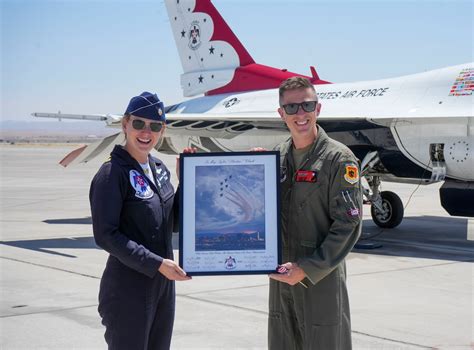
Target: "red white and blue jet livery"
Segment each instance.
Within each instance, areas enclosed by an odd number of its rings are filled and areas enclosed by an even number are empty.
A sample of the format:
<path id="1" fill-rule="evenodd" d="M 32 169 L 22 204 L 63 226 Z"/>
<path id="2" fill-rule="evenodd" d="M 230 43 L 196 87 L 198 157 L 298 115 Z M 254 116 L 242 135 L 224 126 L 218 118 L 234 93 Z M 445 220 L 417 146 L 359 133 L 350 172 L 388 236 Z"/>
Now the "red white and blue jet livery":
<path id="1" fill-rule="evenodd" d="M 381 181 L 428 183 L 445 181 L 440 190 L 441 203 L 450 215 L 474 216 L 474 63 L 459 65 L 412 75 L 380 80 L 333 84 L 320 79 L 314 68 L 310 68 L 311 76 L 306 76 L 315 86 L 322 108 L 318 122 L 331 137 L 347 145 L 361 161 L 361 173 L 368 182 L 364 195 L 372 203 L 372 218 L 380 227 L 396 227 L 403 219 L 403 205 L 396 193 L 379 191 Z M 167 133 L 158 151 L 166 153 L 177 153 L 185 147 L 192 146 L 203 152 L 244 151 L 257 146 L 270 149 L 290 136 L 288 130 L 276 111 L 278 100 L 278 85 L 288 77 L 304 75 L 266 66 L 256 63 L 209 0 L 165 0 L 170 21 L 184 72 L 180 77 L 184 96 L 201 96 L 167 107 Z M 61 161 L 63 165 L 88 161 L 99 154 L 109 151 L 113 144 L 123 142 L 123 134 L 119 133 L 74 151 Z M 104 120 L 108 126 L 120 127 L 121 115 L 88 115 L 45 113 L 33 113 L 38 117 Z"/>

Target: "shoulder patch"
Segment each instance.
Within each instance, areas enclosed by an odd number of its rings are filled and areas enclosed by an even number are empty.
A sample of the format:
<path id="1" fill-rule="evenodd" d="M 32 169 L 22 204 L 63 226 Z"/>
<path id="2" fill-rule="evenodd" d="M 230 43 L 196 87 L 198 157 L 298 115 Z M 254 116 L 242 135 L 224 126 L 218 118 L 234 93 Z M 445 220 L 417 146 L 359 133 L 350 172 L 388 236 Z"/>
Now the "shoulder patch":
<path id="1" fill-rule="evenodd" d="M 346 164 L 345 167 L 344 180 L 348 183 L 353 185 L 357 183 L 359 180 L 359 172 L 358 167 L 354 164 Z"/>
<path id="2" fill-rule="evenodd" d="M 154 193 L 144 176 L 143 176 L 136 170 L 132 169 L 129 173 L 130 183 L 133 188 L 134 188 L 135 192 L 135 196 L 142 199 L 147 199 L 152 197 Z"/>

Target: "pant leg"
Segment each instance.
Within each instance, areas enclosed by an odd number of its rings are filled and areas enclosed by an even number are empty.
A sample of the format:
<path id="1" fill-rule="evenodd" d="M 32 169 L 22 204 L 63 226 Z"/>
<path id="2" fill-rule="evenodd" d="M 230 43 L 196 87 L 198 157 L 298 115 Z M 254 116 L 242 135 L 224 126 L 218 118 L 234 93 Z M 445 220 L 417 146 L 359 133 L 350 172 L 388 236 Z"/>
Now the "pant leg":
<path id="1" fill-rule="evenodd" d="M 152 313 L 150 325 L 148 333 L 146 350 L 168 350 L 170 347 L 174 322 L 175 310 L 175 282 L 167 279 L 160 275 L 152 289 L 154 296 L 154 300 L 151 300 L 149 311 Z"/>
<path id="2" fill-rule="evenodd" d="M 110 280 L 106 277 L 102 277 L 99 301 L 99 313 L 102 318 L 102 323 L 106 328 L 104 336 L 109 350 L 144 350 L 145 338 L 146 320 L 144 304 L 144 290 L 139 284 L 132 288 L 130 286 L 118 283 L 114 280 Z"/>
<path id="3" fill-rule="evenodd" d="M 268 348 L 271 350 L 289 350 L 287 349 L 297 350 L 302 348 L 302 336 L 296 316 L 293 301 L 290 290 L 291 286 L 274 280 L 270 279 L 268 333 Z"/>
<path id="4" fill-rule="evenodd" d="M 106 312 L 102 314 L 102 323 L 106 328 L 104 336 L 109 350 L 131 350 L 135 349 L 140 350 L 144 349 L 144 336 L 145 320 L 143 316 L 143 312 L 138 313 L 135 309 L 124 308 L 119 311 Z"/>
<path id="5" fill-rule="evenodd" d="M 298 285 L 291 287 L 294 303 L 294 307 L 297 319 L 300 321 L 300 329 L 302 329 L 304 350 L 351 350 L 351 333 L 349 304 L 345 280 L 344 266 L 340 265 L 330 274 L 313 286 L 308 282 L 308 289 Z"/>

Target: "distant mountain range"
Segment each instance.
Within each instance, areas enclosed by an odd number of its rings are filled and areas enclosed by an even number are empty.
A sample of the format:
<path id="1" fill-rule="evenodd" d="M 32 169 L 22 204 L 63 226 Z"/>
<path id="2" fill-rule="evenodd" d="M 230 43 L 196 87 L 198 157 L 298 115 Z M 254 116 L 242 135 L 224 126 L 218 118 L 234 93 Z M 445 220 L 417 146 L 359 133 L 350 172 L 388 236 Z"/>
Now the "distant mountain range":
<path id="1" fill-rule="evenodd" d="M 105 122 L 75 121 L 35 120 L 30 121 L 0 120 L 0 137 L 2 142 L 27 140 L 36 141 L 76 141 L 93 140 L 100 138 L 119 132 L 119 129 L 106 127 Z"/>

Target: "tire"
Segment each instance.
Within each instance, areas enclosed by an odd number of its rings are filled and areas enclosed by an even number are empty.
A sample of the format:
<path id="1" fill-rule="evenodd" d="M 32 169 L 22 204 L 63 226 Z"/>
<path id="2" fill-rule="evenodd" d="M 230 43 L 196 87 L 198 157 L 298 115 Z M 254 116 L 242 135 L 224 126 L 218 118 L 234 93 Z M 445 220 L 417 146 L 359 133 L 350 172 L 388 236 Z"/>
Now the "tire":
<path id="1" fill-rule="evenodd" d="M 373 220 L 377 226 L 384 228 L 394 228 L 400 224 L 403 218 L 404 214 L 404 209 L 403 204 L 401 200 L 398 195 L 393 192 L 389 191 L 384 191 L 380 193 L 382 198 L 382 206 L 385 210 L 385 212 L 379 212 L 377 208 L 373 204 L 371 207 L 371 215 Z"/>

